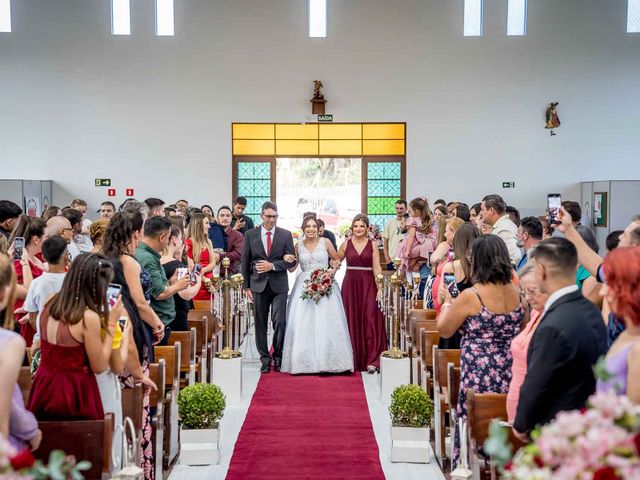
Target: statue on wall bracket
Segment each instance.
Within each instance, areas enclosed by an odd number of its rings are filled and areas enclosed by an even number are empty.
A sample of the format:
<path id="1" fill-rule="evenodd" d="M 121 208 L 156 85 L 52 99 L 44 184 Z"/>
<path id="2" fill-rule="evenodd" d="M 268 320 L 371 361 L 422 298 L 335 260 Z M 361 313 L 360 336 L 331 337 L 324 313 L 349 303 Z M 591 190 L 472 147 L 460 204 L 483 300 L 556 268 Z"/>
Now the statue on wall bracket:
<path id="1" fill-rule="evenodd" d="M 559 102 L 551 102 L 546 110 L 545 116 L 546 120 L 545 128 L 550 130 L 550 136 L 556 135 L 553 129 L 557 128 L 561 125 L 556 108 Z"/>
<path id="2" fill-rule="evenodd" d="M 321 91 L 323 85 L 320 80 L 314 80 L 314 91 L 313 96 L 311 100 L 312 106 L 312 114 L 321 115 L 325 115 L 325 108 L 326 100 L 323 95 Z"/>

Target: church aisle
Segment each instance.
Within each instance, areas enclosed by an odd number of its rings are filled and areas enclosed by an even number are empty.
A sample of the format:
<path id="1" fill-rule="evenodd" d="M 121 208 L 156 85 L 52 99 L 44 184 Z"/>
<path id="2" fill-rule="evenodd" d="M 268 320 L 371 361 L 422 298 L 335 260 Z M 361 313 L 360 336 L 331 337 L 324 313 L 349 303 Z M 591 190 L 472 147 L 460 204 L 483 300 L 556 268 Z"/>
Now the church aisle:
<path id="1" fill-rule="evenodd" d="M 227 475 L 227 480 L 312 479 L 352 479 L 381 480 L 385 478 L 380 462 L 378 448 L 373 430 L 361 375 L 310 375 L 294 376 L 273 372 L 261 377 L 236 444 Z"/>

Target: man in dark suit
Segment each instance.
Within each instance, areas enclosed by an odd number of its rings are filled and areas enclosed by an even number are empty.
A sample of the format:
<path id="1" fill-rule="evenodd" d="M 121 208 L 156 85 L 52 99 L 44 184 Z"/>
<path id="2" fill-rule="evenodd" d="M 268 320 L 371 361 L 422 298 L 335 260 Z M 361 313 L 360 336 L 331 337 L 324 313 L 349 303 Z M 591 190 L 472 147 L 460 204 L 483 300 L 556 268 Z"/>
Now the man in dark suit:
<path id="1" fill-rule="evenodd" d="M 292 234 L 287 230 L 276 227 L 278 214 L 276 205 L 271 202 L 265 202 L 262 207 L 261 219 L 263 223 L 260 227 L 245 232 L 244 248 L 241 264 L 242 273 L 244 277 L 244 288 L 249 299 L 253 300 L 255 308 L 255 325 L 256 345 L 262 361 L 261 373 L 269 373 L 271 359 L 267 342 L 267 330 L 269 310 L 271 309 L 271 316 L 274 327 L 273 344 L 273 352 L 274 370 L 280 371 L 283 345 L 286 326 L 286 312 L 288 288 L 288 277 L 287 270 L 295 266 L 295 262 L 284 261 L 285 256 L 295 256 Z"/>
<path id="2" fill-rule="evenodd" d="M 536 265 L 536 280 L 541 290 L 549 296 L 539 324 L 529 347 L 527 361 L 527 375 L 521 388 L 514 428 L 516 435 L 522 439 L 526 438 L 531 430 L 552 420 L 558 412 L 582 408 L 590 395 L 594 393 L 596 382 L 592 368 L 600 356 L 606 353 L 606 329 L 599 310 L 581 294 L 575 282 L 577 259 L 577 249 L 567 239 L 553 238 L 540 242 L 532 254 Z"/>

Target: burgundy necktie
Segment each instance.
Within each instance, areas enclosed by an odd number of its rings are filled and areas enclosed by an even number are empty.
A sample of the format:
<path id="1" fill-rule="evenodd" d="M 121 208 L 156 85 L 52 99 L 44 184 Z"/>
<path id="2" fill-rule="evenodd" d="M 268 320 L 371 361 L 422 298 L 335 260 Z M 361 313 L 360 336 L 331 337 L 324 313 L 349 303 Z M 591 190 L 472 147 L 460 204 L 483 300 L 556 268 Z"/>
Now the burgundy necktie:
<path id="1" fill-rule="evenodd" d="M 266 244 L 267 242 L 267 255 L 270 255 L 270 253 L 272 245 L 272 241 L 271 237 L 272 233 L 271 231 L 267 231 L 266 233 L 267 239 Z"/>

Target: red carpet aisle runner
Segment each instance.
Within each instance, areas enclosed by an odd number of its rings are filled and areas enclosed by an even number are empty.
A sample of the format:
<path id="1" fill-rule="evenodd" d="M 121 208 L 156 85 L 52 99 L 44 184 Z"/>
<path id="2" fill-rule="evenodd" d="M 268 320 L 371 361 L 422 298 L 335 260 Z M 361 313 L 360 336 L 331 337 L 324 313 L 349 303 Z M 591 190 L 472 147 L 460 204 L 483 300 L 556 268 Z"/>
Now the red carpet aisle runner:
<path id="1" fill-rule="evenodd" d="M 379 460 L 379 454 L 368 410 L 362 379 L 360 373 L 347 376 L 295 376 L 273 372 L 261 377 L 236 444 L 227 475 L 227 480 L 314 479 L 348 479 L 385 480 Z"/>

